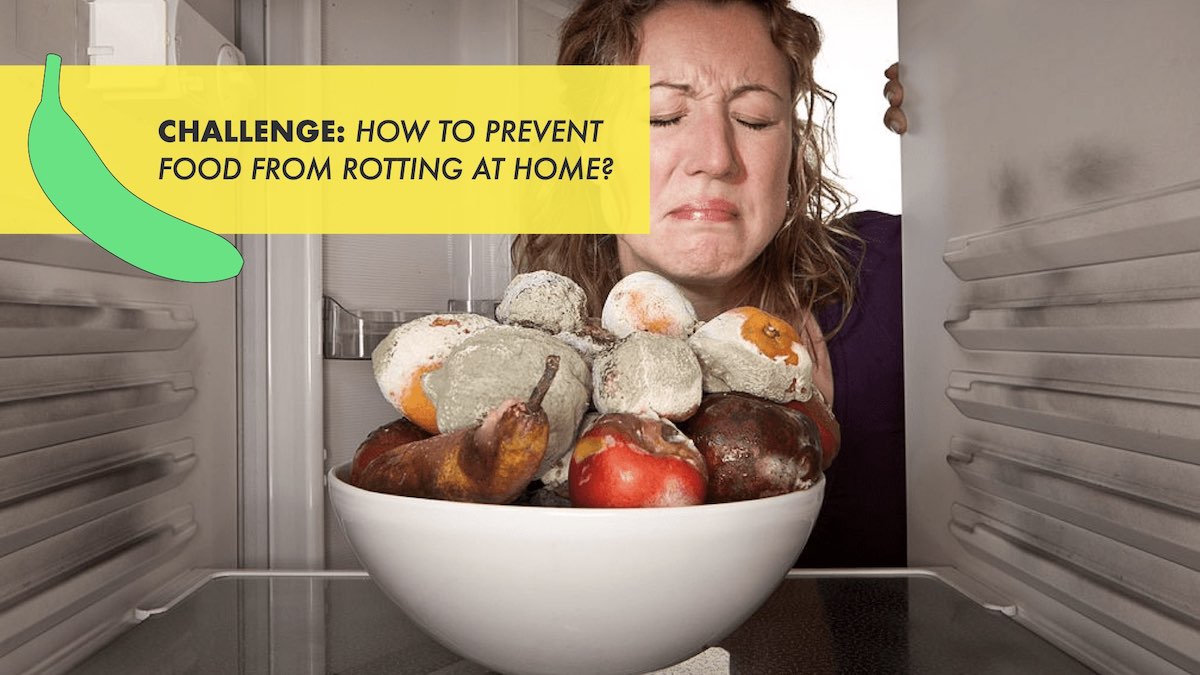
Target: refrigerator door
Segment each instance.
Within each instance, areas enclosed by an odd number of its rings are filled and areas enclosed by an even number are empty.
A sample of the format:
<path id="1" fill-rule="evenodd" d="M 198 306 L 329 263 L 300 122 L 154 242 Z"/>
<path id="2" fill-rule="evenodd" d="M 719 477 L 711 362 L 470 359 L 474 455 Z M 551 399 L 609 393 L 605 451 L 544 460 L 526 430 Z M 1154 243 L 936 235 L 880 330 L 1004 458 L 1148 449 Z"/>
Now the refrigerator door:
<path id="1" fill-rule="evenodd" d="M 1189 0 L 1134 3 L 900 0 L 900 58 L 910 127 L 903 146 L 910 563 L 952 565 L 998 589 L 1018 607 L 1017 618 L 1102 672 L 1200 672 L 1200 254 L 1200 117 L 1200 44 L 1194 40 L 1200 5 Z"/>
<path id="2" fill-rule="evenodd" d="M 123 262 L 80 235 L 6 235 L 0 238 L 0 673 L 62 669 L 134 621 L 133 609 L 152 591 L 192 567 L 235 566 L 239 563 L 239 454 L 237 314 L 235 281 L 193 285 L 155 278 Z M 106 63 L 185 62 L 191 55 L 205 63 L 217 63 L 227 43 L 184 2 L 21 2 L 0 4 L 29 40 L 19 41 L 16 54 L 0 43 L 2 62 L 19 64 L 42 50 L 84 43 L 100 34 L 110 48 Z M 143 34 L 123 43 L 106 11 L 119 8 L 141 13 Z M 163 50 L 166 38 L 209 50 Z M 158 61 L 137 59 L 139 44 L 158 54 Z M 210 2 L 209 11 L 220 14 L 221 4 Z M 80 57 L 65 50 L 68 63 Z"/>

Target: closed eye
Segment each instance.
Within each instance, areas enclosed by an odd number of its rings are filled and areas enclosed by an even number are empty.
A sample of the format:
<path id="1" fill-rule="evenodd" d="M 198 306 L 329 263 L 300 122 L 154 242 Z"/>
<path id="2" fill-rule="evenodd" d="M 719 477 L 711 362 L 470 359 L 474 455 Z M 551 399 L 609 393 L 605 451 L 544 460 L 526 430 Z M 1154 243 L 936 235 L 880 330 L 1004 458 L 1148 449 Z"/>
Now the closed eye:
<path id="1" fill-rule="evenodd" d="M 668 127 L 677 124 L 682 120 L 683 116 L 679 115 L 680 116 L 668 117 L 650 118 L 650 125 L 653 127 Z"/>
<path id="2" fill-rule="evenodd" d="M 775 125 L 775 121 L 762 122 L 742 119 L 738 119 L 737 122 L 744 127 L 752 130 L 759 131 L 767 129 Z"/>

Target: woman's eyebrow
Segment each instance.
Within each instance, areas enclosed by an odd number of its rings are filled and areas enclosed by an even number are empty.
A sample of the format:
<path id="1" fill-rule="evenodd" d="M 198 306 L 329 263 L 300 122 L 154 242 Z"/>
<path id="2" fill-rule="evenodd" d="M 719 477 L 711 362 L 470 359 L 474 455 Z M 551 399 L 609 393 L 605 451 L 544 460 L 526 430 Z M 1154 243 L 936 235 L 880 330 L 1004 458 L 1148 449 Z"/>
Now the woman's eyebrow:
<path id="1" fill-rule="evenodd" d="M 763 92 L 775 98 L 781 102 L 785 101 L 780 95 L 771 88 L 763 84 L 749 83 L 734 88 L 730 94 L 729 99 L 733 99 L 745 94 L 755 92 Z M 661 88 L 665 88 L 677 91 L 687 96 L 695 96 L 694 89 L 688 84 L 666 81 L 657 81 L 650 85 L 650 89 Z"/>
<path id="2" fill-rule="evenodd" d="M 737 87 L 731 92 L 730 99 L 736 98 L 744 94 L 754 92 L 762 92 L 767 93 L 781 102 L 784 100 L 778 93 L 771 88 L 765 85 L 752 83 L 743 85 Z"/>
<path id="3" fill-rule="evenodd" d="M 675 90 L 686 95 L 691 95 L 693 92 L 692 86 L 686 84 L 664 81 L 659 81 L 651 84 L 650 89 L 659 88 L 665 88 Z"/>

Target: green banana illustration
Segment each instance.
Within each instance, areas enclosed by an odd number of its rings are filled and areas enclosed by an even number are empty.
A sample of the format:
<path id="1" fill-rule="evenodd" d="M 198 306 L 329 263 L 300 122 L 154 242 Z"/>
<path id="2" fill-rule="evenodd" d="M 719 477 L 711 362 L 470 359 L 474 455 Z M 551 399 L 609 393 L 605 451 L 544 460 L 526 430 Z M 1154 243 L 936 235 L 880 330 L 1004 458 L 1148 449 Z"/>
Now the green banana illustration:
<path id="1" fill-rule="evenodd" d="M 40 102 L 29 125 L 28 150 L 34 175 L 48 199 L 71 224 L 98 245 L 130 264 L 158 276 L 179 281 L 198 282 L 218 281 L 238 276 L 244 262 L 236 247 L 217 234 L 193 225 L 160 210 L 133 194 L 112 175 L 86 137 L 61 105 L 59 89 L 61 57 L 48 53 Z"/>

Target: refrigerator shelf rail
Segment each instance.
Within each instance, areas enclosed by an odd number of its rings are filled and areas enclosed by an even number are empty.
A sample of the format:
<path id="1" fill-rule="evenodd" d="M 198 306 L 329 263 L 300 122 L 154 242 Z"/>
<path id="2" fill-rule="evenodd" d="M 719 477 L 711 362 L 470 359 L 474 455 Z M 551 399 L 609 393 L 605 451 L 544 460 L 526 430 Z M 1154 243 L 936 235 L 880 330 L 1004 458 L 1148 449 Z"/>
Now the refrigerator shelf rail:
<path id="1" fill-rule="evenodd" d="M 397 309 L 348 309 L 331 296 L 322 296 L 323 334 L 323 354 L 326 359 L 349 360 L 369 360 L 374 349 L 393 329 L 409 321 L 440 312 L 480 314 L 494 319 L 497 300 L 476 300 L 470 301 L 451 299 L 444 310 L 430 309 L 405 310 Z"/>

